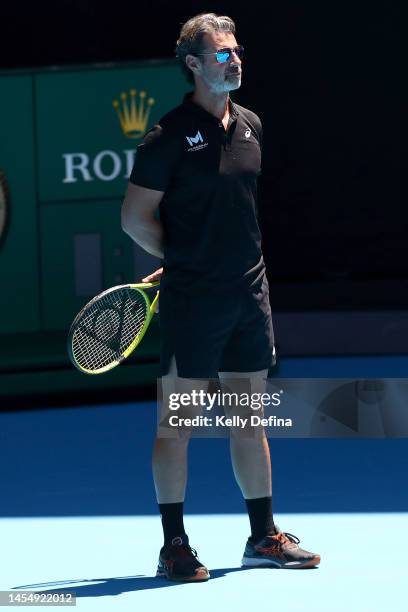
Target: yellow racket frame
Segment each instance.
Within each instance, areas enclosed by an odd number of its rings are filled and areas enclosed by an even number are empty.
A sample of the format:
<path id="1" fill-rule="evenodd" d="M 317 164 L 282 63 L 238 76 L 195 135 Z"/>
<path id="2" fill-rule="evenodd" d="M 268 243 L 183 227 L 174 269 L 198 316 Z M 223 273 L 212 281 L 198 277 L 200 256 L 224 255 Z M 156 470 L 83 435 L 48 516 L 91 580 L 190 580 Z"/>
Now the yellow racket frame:
<path id="1" fill-rule="evenodd" d="M 68 336 L 68 351 L 72 364 L 80 371 L 89 375 L 98 375 L 106 372 L 116 367 L 129 356 L 140 343 L 143 338 L 152 319 L 156 311 L 159 297 L 159 290 L 151 303 L 144 289 L 148 289 L 160 285 L 159 281 L 154 282 L 120 285 L 113 287 L 97 295 L 85 305 L 77 315 L 72 323 Z M 78 321 L 82 316 L 85 310 L 91 306 L 98 300 L 102 298 L 107 294 L 119 289 L 136 289 L 141 293 L 146 303 L 147 309 L 147 314 L 142 329 L 120 358 L 105 366 L 97 370 L 89 370 L 80 365 L 75 359 L 72 344 L 74 332 Z"/>

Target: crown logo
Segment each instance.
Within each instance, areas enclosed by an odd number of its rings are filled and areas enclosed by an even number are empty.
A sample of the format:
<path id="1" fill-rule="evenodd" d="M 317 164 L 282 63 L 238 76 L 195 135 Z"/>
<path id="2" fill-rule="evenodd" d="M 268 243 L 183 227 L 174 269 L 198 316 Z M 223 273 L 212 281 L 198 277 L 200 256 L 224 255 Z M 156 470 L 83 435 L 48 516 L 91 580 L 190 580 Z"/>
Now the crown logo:
<path id="1" fill-rule="evenodd" d="M 146 100 L 146 92 L 142 91 L 138 94 L 139 101 L 136 100 L 137 94 L 136 89 L 130 89 L 130 101 L 128 94 L 123 91 L 120 96 L 121 103 L 117 100 L 113 100 L 113 106 L 117 113 L 120 122 L 121 128 L 125 136 L 132 139 L 141 138 L 145 132 L 149 118 L 151 108 L 155 101 L 152 97 Z"/>

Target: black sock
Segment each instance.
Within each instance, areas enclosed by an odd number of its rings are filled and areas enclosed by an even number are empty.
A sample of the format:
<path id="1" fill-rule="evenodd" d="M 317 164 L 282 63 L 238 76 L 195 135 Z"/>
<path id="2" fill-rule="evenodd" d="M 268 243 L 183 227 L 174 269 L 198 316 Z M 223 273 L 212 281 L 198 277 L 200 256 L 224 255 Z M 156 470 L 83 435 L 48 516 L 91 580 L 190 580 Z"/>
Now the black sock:
<path id="1" fill-rule="evenodd" d="M 267 535 L 273 535 L 277 533 L 277 531 L 274 524 L 272 512 L 272 497 L 262 497 L 264 498 L 245 499 L 251 527 L 251 539 L 256 542 L 260 540 Z"/>
<path id="2" fill-rule="evenodd" d="M 170 544 L 172 539 L 178 536 L 186 535 L 183 522 L 183 502 L 177 503 L 158 504 L 161 515 L 164 535 L 164 545 Z"/>

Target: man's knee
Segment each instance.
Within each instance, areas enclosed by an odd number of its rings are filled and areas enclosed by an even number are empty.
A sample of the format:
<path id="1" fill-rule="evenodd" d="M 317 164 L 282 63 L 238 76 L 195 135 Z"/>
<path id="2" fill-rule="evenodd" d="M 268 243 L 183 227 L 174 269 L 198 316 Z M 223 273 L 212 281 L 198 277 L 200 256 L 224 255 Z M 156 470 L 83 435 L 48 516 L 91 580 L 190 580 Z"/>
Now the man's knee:
<path id="1" fill-rule="evenodd" d="M 154 446 L 155 452 L 162 452 L 171 455 L 176 455 L 185 453 L 189 444 L 190 436 L 188 435 L 181 436 L 163 437 L 157 434 L 154 442 Z"/>

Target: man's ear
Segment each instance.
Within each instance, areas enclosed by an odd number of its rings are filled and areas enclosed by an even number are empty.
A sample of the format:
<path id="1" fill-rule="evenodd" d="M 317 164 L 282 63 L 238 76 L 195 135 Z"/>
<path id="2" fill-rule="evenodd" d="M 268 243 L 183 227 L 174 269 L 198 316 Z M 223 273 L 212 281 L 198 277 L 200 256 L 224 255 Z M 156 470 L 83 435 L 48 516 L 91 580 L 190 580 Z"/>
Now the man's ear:
<path id="1" fill-rule="evenodd" d="M 188 54 L 185 59 L 186 64 L 188 68 L 190 68 L 195 75 L 200 75 L 201 73 L 201 63 L 199 59 L 195 56 L 191 54 Z"/>

